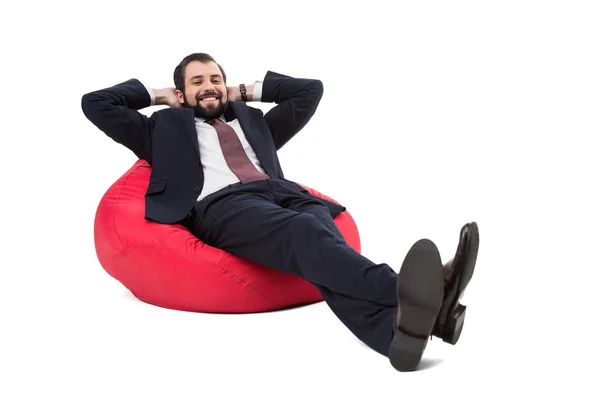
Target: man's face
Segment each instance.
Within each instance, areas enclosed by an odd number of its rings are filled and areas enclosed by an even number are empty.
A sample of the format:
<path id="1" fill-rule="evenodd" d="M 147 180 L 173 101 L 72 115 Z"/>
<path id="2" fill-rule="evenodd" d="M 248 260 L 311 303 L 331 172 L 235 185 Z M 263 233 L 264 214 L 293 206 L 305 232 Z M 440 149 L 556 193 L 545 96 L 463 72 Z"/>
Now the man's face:
<path id="1" fill-rule="evenodd" d="M 215 62 L 202 63 L 197 61 L 193 61 L 188 64 L 185 69 L 185 92 L 176 91 L 180 103 L 185 107 L 194 109 L 196 117 L 209 120 L 219 118 L 223 113 L 228 100 L 227 95 L 227 89 L 220 70 L 218 66 Z"/>

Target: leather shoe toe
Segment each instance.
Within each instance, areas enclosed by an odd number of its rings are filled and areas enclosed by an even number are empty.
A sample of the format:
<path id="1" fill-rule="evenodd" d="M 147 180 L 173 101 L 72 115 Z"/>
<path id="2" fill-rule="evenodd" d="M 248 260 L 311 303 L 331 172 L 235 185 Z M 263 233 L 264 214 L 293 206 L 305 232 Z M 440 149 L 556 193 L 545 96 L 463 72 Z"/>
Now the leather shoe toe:
<path id="1" fill-rule="evenodd" d="M 459 302 L 472 278 L 477 258 L 479 245 L 479 234 L 478 225 L 474 222 L 465 224 L 461 230 L 457 251 L 446 277 L 445 282 L 444 300 L 433 331 L 433 335 L 450 344 L 456 344 L 462 332 L 465 317 L 466 307 Z"/>

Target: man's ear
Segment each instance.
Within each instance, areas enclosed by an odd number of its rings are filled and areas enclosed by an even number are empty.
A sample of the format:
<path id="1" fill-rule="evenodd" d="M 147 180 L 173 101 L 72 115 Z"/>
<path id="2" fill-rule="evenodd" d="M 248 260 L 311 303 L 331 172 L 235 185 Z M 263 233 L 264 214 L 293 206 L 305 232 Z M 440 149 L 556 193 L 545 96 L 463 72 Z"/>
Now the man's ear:
<path id="1" fill-rule="evenodd" d="M 175 93 L 177 97 L 178 102 L 182 105 L 184 105 L 184 93 L 181 91 L 177 89 L 176 88 Z"/>

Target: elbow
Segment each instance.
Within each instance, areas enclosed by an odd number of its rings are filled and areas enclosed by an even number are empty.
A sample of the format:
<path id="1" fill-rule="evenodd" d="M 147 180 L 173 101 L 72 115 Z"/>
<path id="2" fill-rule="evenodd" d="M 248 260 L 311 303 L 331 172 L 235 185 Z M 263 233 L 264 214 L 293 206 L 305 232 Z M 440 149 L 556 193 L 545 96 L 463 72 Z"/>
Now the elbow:
<path id="1" fill-rule="evenodd" d="M 318 94 L 319 100 L 323 95 L 324 91 L 324 87 L 322 81 L 320 80 L 315 80 L 313 83 L 313 90 Z"/>
<path id="2" fill-rule="evenodd" d="M 310 107 L 315 111 L 321 100 L 324 92 L 323 82 L 315 79 L 308 82 L 304 89 L 306 95 L 306 99 L 308 100 L 311 105 Z"/>
<path id="3" fill-rule="evenodd" d="M 323 84 L 322 81 L 318 80 L 314 80 L 311 84 L 310 86 L 310 90 L 312 94 L 311 96 L 313 100 L 313 106 L 315 110 L 320 103 L 323 96 L 324 90 Z"/>
<path id="4" fill-rule="evenodd" d="M 81 99 L 81 108 L 84 115 L 91 121 L 97 120 L 102 109 L 105 108 L 105 101 L 98 94 L 94 92 L 90 92 L 83 95 Z"/>
<path id="5" fill-rule="evenodd" d="M 85 116 L 89 115 L 89 112 L 92 107 L 93 103 L 93 96 L 91 93 L 87 93 L 82 96 L 81 101 L 81 108 Z"/>

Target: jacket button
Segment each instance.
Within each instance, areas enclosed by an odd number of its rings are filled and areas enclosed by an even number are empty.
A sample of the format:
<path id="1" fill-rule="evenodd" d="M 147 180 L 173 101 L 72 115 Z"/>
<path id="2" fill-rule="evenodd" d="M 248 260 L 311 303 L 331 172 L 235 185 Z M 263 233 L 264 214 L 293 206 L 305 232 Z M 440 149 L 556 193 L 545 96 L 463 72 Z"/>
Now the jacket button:
<path id="1" fill-rule="evenodd" d="M 199 165 L 200 167 L 201 163 L 200 159 L 199 158 L 197 161 L 197 165 Z"/>
<path id="2" fill-rule="evenodd" d="M 195 187 L 194 190 L 195 193 L 200 193 L 201 189 L 200 187 Z"/>

